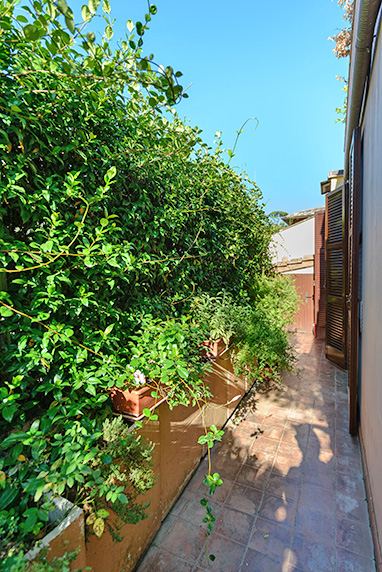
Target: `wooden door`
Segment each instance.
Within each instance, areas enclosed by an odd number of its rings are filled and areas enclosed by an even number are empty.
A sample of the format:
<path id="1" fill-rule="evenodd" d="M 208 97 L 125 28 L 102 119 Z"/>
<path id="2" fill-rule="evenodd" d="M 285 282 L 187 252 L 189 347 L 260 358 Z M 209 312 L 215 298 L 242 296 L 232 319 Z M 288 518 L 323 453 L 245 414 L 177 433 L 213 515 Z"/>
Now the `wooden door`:
<path id="1" fill-rule="evenodd" d="M 357 435 L 358 431 L 358 378 L 359 354 L 358 350 L 360 326 L 359 319 L 359 282 L 361 235 L 361 209 L 362 177 L 362 154 L 361 129 L 359 126 L 354 132 L 350 152 L 348 197 L 348 218 L 349 222 L 348 247 L 349 258 L 348 263 L 349 270 L 347 303 L 348 317 L 348 352 L 349 372 L 348 376 L 349 392 L 349 432 L 353 435 Z"/>
<path id="2" fill-rule="evenodd" d="M 344 189 L 344 185 L 326 195 L 325 247 L 326 269 L 326 358 L 344 370 L 347 366 L 346 353 L 346 276 L 347 244 L 345 238 L 346 199 Z"/>
<path id="3" fill-rule="evenodd" d="M 312 333 L 314 317 L 313 294 L 313 273 L 311 274 L 296 274 L 292 275 L 295 283 L 296 288 L 300 298 L 300 307 L 295 317 L 294 324 L 297 332 Z"/>

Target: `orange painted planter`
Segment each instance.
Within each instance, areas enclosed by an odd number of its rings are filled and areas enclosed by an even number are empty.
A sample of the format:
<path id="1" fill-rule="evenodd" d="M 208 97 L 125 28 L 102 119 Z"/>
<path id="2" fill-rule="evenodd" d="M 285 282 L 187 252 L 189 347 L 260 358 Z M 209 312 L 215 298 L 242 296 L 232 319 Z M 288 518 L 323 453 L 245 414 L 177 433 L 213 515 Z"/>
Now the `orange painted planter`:
<path id="1" fill-rule="evenodd" d="M 135 418 L 142 417 L 144 408 L 153 409 L 166 399 L 167 395 L 164 389 L 157 390 L 158 396 L 157 398 L 150 395 L 154 391 L 152 387 L 144 386 L 142 388 L 135 390 L 127 391 L 129 390 L 123 390 L 115 387 L 111 389 L 111 397 L 113 405 L 116 411 L 123 414 L 127 414 Z"/>
<path id="2" fill-rule="evenodd" d="M 202 343 L 202 348 L 205 348 L 207 357 L 211 359 L 215 359 L 219 357 L 224 351 L 226 348 L 226 346 L 222 338 L 218 338 L 220 339 L 212 340 L 207 340 Z"/>

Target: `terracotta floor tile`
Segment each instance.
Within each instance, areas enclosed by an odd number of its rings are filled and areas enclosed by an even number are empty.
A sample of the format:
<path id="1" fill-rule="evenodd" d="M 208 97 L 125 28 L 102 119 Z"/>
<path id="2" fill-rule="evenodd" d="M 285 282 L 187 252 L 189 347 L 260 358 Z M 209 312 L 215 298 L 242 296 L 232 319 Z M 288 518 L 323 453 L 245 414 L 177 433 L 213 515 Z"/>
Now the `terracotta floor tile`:
<path id="1" fill-rule="evenodd" d="M 213 533 L 208 542 L 208 554 L 215 555 L 215 561 L 207 560 L 206 554 L 201 555 L 199 562 L 200 564 L 209 570 L 220 572 L 238 572 L 242 560 L 245 552 L 245 547 L 227 538 L 214 533 Z"/>
<path id="2" fill-rule="evenodd" d="M 253 441 L 254 437 L 252 437 L 250 433 L 242 431 L 237 430 L 231 433 L 227 433 L 223 438 L 224 440 L 224 445 L 232 449 L 236 448 L 237 449 L 243 449 L 247 451 Z"/>
<path id="3" fill-rule="evenodd" d="M 305 462 L 310 465 L 314 467 L 318 471 L 326 471 L 331 470 L 334 472 L 336 468 L 336 459 L 334 453 L 328 451 L 322 450 L 318 442 L 315 447 L 307 448 L 305 455 Z"/>
<path id="4" fill-rule="evenodd" d="M 266 438 L 271 439 L 278 441 L 281 439 L 284 431 L 283 427 L 277 426 L 265 426 L 262 430 L 262 436 Z"/>
<path id="5" fill-rule="evenodd" d="M 337 519 L 337 530 L 336 541 L 337 547 L 345 549 L 368 557 L 373 551 L 370 526 L 346 519 Z"/>
<path id="6" fill-rule="evenodd" d="M 203 549 L 206 540 L 204 528 L 202 527 L 202 523 L 196 527 L 193 523 L 178 519 L 163 542 L 162 547 L 167 550 L 189 562 L 195 562 Z"/>
<path id="7" fill-rule="evenodd" d="M 223 479 L 228 478 L 235 481 L 237 475 L 240 470 L 242 463 L 241 461 L 231 459 L 226 457 L 220 456 L 215 456 L 212 460 L 213 472 L 218 472 Z"/>
<path id="8" fill-rule="evenodd" d="M 252 447 L 249 452 L 248 456 L 245 461 L 245 464 L 256 468 L 271 469 L 274 462 L 275 456 L 273 453 L 268 453 L 261 451 L 257 451 Z"/>
<path id="9" fill-rule="evenodd" d="M 234 481 L 225 477 L 221 486 L 217 487 L 213 495 L 210 496 L 211 500 L 220 503 L 224 503 L 233 485 Z M 206 491 L 206 487 L 203 482 L 195 494 L 195 498 L 199 500 L 204 497 Z"/>
<path id="10" fill-rule="evenodd" d="M 237 477 L 237 482 L 243 485 L 247 485 L 261 490 L 265 487 L 269 477 L 271 473 L 270 469 L 263 466 L 259 468 L 254 467 L 244 464 L 241 469 Z"/>
<path id="11" fill-rule="evenodd" d="M 317 485 L 308 483 L 304 483 L 301 488 L 301 493 L 299 501 L 301 506 L 309 507 L 331 515 L 335 515 L 335 494 L 334 489 L 326 489 Z"/>
<path id="12" fill-rule="evenodd" d="M 293 423 L 288 421 L 283 432 L 282 441 L 299 447 L 303 452 L 305 449 L 307 444 L 309 432 L 309 425 L 303 424 L 301 425 L 297 422 Z"/>
<path id="13" fill-rule="evenodd" d="M 335 440 L 333 434 L 327 429 L 320 427 L 312 427 L 309 438 L 308 443 L 308 449 L 319 445 L 320 451 L 327 451 L 333 453 L 335 446 Z"/>
<path id="14" fill-rule="evenodd" d="M 337 489 L 338 492 L 343 494 L 348 495 L 354 498 L 365 499 L 366 495 L 364 482 L 361 474 L 356 477 L 342 473 L 337 473 L 336 479 Z"/>
<path id="15" fill-rule="evenodd" d="M 298 445 L 296 446 L 289 443 L 282 442 L 279 448 L 278 452 L 280 455 L 293 458 L 298 464 L 301 464 L 304 456 L 303 452 L 301 449 Z"/>
<path id="16" fill-rule="evenodd" d="M 276 417 L 280 419 L 285 419 L 288 415 L 288 408 L 283 407 L 279 407 L 275 405 L 274 405 L 270 407 L 268 411 L 268 415 L 271 415 Z"/>
<path id="17" fill-rule="evenodd" d="M 349 458 L 345 457 L 336 457 L 337 465 L 337 471 L 350 475 L 359 476 L 362 472 L 362 467 L 361 460 L 356 457 Z"/>
<path id="18" fill-rule="evenodd" d="M 286 478 L 276 474 L 271 474 L 267 484 L 267 493 L 283 498 L 290 500 L 297 501 L 300 493 L 300 483 Z"/>
<path id="19" fill-rule="evenodd" d="M 200 464 L 197 469 L 193 476 L 188 483 L 185 490 L 192 493 L 195 492 L 203 481 L 208 470 L 208 462 L 205 458 Z M 178 498 L 178 503 L 180 500 Z"/>
<path id="20" fill-rule="evenodd" d="M 214 532 L 231 539 L 234 541 L 244 545 L 247 545 L 254 521 L 255 517 L 244 512 L 226 507 L 220 514 L 215 524 Z"/>
<path id="21" fill-rule="evenodd" d="M 357 521 L 366 525 L 370 524 L 369 523 L 369 515 L 368 510 L 367 503 L 366 499 L 362 499 L 344 494 L 337 491 L 336 503 L 337 511 L 337 516 L 340 518 L 344 518 Z"/>
<path id="22" fill-rule="evenodd" d="M 333 468 L 329 466 L 322 464 L 321 465 L 305 463 L 302 478 L 302 482 L 305 483 L 315 484 L 321 487 L 330 491 L 334 490 L 335 484 L 336 474 Z"/>
<path id="23" fill-rule="evenodd" d="M 317 542 L 310 538 L 298 533 L 294 535 L 289 563 L 306 572 L 330 572 L 335 570 L 335 553 L 333 547 Z"/>
<path id="24" fill-rule="evenodd" d="M 283 455 L 278 452 L 272 471 L 273 474 L 277 474 L 286 478 L 295 480 L 300 481 L 302 476 L 303 467 L 302 465 L 302 461 L 298 459 L 294 459 L 293 457 Z"/>
<path id="25" fill-rule="evenodd" d="M 255 439 L 252 446 L 250 450 L 250 454 L 256 453 L 258 451 L 263 451 L 263 452 L 275 454 L 279 446 L 279 441 L 273 440 L 261 435 Z"/>
<path id="26" fill-rule="evenodd" d="M 158 546 L 156 547 L 161 547 L 164 541 L 167 537 L 171 529 L 177 521 L 177 517 L 174 515 L 172 510 L 163 521 L 153 541 L 153 545 Z"/>
<path id="27" fill-rule="evenodd" d="M 267 426 L 284 427 L 286 422 L 286 418 L 284 417 L 277 417 L 276 415 L 270 414 L 264 418 L 262 425 L 262 428 Z"/>
<path id="28" fill-rule="evenodd" d="M 193 498 L 195 493 L 190 490 L 191 489 L 186 488 L 181 495 L 177 501 L 174 505 L 171 510 L 171 514 L 172 516 L 176 516 L 180 514 L 187 502 Z"/>
<path id="29" fill-rule="evenodd" d="M 322 542 L 334 546 L 335 536 L 335 530 L 336 520 L 334 514 L 330 514 L 322 512 L 306 506 L 299 506 L 296 519 L 296 531 L 307 536 L 314 537 L 317 542 Z"/>
<path id="30" fill-rule="evenodd" d="M 200 500 L 203 498 L 203 494 L 200 498 L 195 498 L 187 502 L 187 503 L 180 514 L 180 518 L 189 522 L 193 524 L 197 527 L 201 525 L 203 519 L 206 515 L 206 510 L 204 506 L 200 504 Z M 211 495 L 207 495 L 206 497 L 209 505 L 211 506 L 213 516 L 216 518 L 218 517 L 222 509 L 222 505 L 216 502 Z"/>
<path id="31" fill-rule="evenodd" d="M 242 485 L 237 483 L 233 486 L 229 495 L 228 495 L 226 503 L 232 508 L 246 513 L 253 516 L 257 514 L 261 501 L 263 495 L 262 491 L 254 488 Z"/>
<path id="32" fill-rule="evenodd" d="M 288 420 L 289 421 L 297 421 L 300 423 L 310 423 L 313 414 L 313 410 L 311 409 L 291 409 L 289 413 Z"/>
<path id="33" fill-rule="evenodd" d="M 274 522 L 259 517 L 256 521 L 255 528 L 251 536 L 248 546 L 250 548 L 258 551 L 268 556 L 274 557 L 276 560 L 284 561 L 286 553 L 290 546 L 293 531 L 292 529 Z"/>
<path id="34" fill-rule="evenodd" d="M 242 572 L 285 572 L 286 569 L 282 562 L 275 559 L 256 550 L 248 549 L 245 556 L 243 564 L 241 568 Z"/>
<path id="35" fill-rule="evenodd" d="M 285 499 L 268 494 L 265 494 L 259 513 L 259 517 L 270 520 L 277 523 L 293 529 L 296 512 L 297 503 L 291 500 Z"/>
<path id="36" fill-rule="evenodd" d="M 342 440 L 336 439 L 336 455 L 339 457 L 344 457 L 356 459 L 360 459 L 360 452 L 358 439 L 356 440 Z"/>
<path id="37" fill-rule="evenodd" d="M 138 567 L 137 572 L 154 572 L 191 572 L 194 565 L 193 563 L 188 563 L 171 553 L 153 546 L 151 546 L 140 566 Z"/>
<path id="38" fill-rule="evenodd" d="M 372 558 L 367 558 L 358 554 L 341 549 L 337 549 L 337 572 L 375 572 L 375 562 Z"/>

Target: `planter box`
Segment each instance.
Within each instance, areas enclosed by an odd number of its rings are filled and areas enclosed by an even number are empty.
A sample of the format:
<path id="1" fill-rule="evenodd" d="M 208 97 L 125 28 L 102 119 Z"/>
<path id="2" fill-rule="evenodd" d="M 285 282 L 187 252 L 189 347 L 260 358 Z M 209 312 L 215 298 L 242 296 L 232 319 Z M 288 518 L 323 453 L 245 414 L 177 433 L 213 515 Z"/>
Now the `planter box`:
<path id="1" fill-rule="evenodd" d="M 205 348 L 206 354 L 207 357 L 211 359 L 217 359 L 226 349 L 226 345 L 221 337 L 220 339 L 212 340 L 207 340 L 202 343 L 202 348 Z"/>
<path id="2" fill-rule="evenodd" d="M 145 386 L 139 389 L 130 391 L 117 388 L 112 388 L 111 393 L 111 397 L 115 410 L 120 413 L 124 414 L 137 420 L 143 417 L 143 409 L 153 409 L 165 400 L 167 396 L 164 389 L 157 390 L 158 397 L 151 396 L 151 393 L 155 390 L 151 387 Z"/>
<path id="3" fill-rule="evenodd" d="M 78 551 L 78 556 L 73 562 L 77 569 L 86 566 L 86 557 L 84 527 L 84 514 L 82 509 L 74 505 L 68 500 L 61 497 L 56 497 L 51 500 L 55 507 L 49 514 L 49 521 L 57 525 L 31 549 L 25 554 L 25 558 L 29 561 L 33 561 L 44 548 L 48 548 L 47 560 L 51 561 L 55 557 L 61 557 L 67 552 Z"/>

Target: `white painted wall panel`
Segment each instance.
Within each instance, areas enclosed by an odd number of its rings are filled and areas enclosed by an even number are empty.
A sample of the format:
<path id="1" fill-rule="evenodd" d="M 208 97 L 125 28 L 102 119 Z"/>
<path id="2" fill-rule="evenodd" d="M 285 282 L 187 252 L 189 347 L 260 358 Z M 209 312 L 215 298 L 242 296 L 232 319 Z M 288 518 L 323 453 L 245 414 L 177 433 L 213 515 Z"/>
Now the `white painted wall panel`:
<path id="1" fill-rule="evenodd" d="M 314 255 L 314 217 L 309 219 L 282 230 L 273 236 L 273 244 L 271 252 L 272 256 L 272 263 L 275 264 L 282 261 L 285 256 L 289 260 L 297 258 L 302 258 L 306 255 Z"/>
<path id="2" fill-rule="evenodd" d="M 379 531 L 382 534 L 382 489 L 381 485 L 382 465 L 382 301 L 382 137 L 382 45 L 380 35 L 379 37 L 363 124 L 363 192 L 364 196 L 363 217 L 363 267 L 362 272 L 363 328 L 361 340 L 361 383 L 360 388 L 361 426 L 364 440 L 374 504 Z"/>

